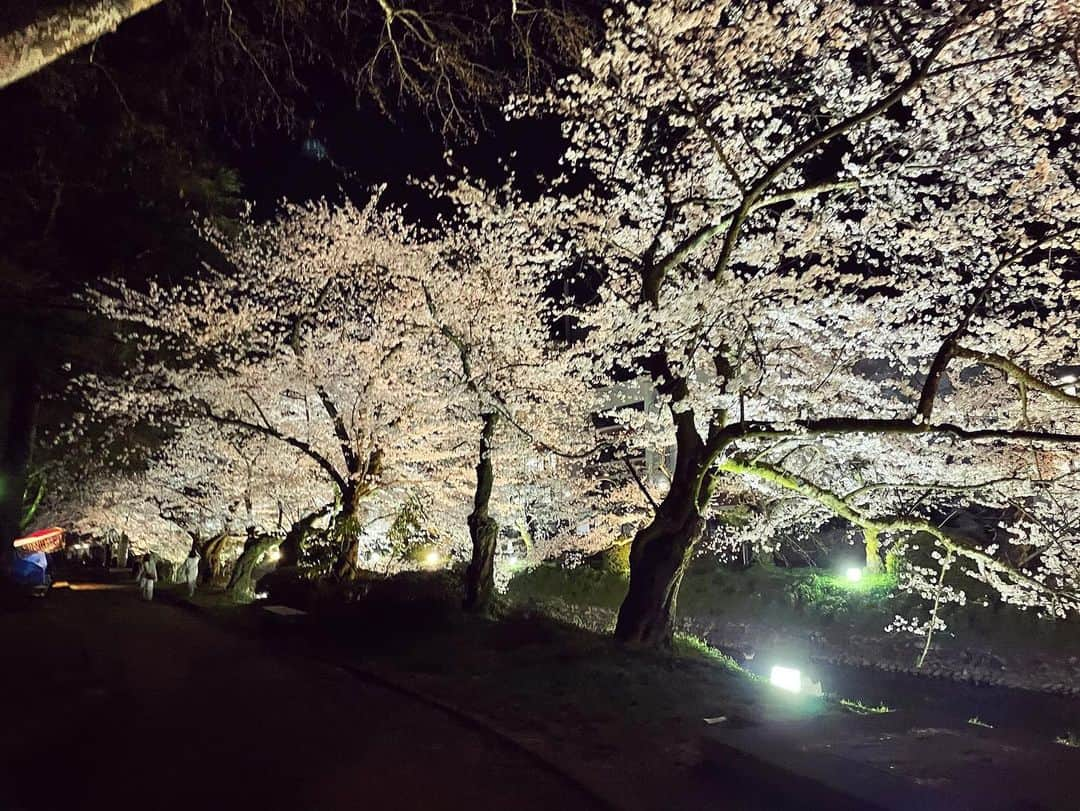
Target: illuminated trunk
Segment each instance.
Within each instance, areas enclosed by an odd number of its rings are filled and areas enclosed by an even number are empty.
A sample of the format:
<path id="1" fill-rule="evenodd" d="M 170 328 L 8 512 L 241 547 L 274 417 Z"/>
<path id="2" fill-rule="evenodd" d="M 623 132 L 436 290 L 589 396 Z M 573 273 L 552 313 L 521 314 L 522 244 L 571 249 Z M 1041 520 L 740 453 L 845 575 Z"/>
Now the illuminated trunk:
<path id="1" fill-rule="evenodd" d="M 202 546 L 200 553 L 200 574 L 203 581 L 213 586 L 218 585 L 222 570 L 221 559 L 221 554 L 228 537 L 226 533 L 221 533 L 208 539 Z"/>
<path id="2" fill-rule="evenodd" d="M 650 647 L 671 647 L 678 591 L 695 546 L 704 530 L 702 494 L 709 491 L 703 483 L 705 459 L 704 447 L 693 424 L 693 416 L 684 412 L 676 417 L 677 459 L 670 489 L 659 505 L 652 521 L 636 533 L 631 546 L 629 588 L 620 608 L 614 636 L 619 642 Z"/>
<path id="3" fill-rule="evenodd" d="M 498 523 L 490 516 L 489 509 L 494 477 L 491 455 L 492 444 L 498 420 L 496 412 L 483 415 L 479 457 L 476 469 L 477 478 L 473 510 L 467 519 L 473 547 L 471 560 L 466 572 L 464 608 L 477 612 L 486 612 L 490 607 L 494 590 L 494 566 L 499 528 Z"/>
<path id="4" fill-rule="evenodd" d="M 330 527 L 340 544 L 337 558 L 332 571 L 333 579 L 340 581 L 354 580 L 359 573 L 358 554 L 361 509 L 364 499 L 376 491 L 383 466 L 383 453 L 378 447 L 369 453 L 366 458 L 347 455 L 349 462 L 349 472 L 348 485 L 342 495 L 340 510 Z"/>
<path id="5" fill-rule="evenodd" d="M 117 566 L 121 568 L 126 568 L 127 566 L 130 543 L 130 539 L 128 538 L 127 534 L 122 532 L 119 537 L 116 554 L 117 558 Z"/>
<path id="6" fill-rule="evenodd" d="M 300 519 L 291 526 L 280 547 L 281 553 L 280 566 L 284 567 L 297 566 L 307 537 L 311 534 L 314 523 L 332 509 L 332 505 L 315 511 Z"/>
<path id="7" fill-rule="evenodd" d="M 867 573 L 876 574 L 881 573 L 884 569 L 880 552 L 880 545 L 879 534 L 877 530 L 864 529 L 865 553 L 865 568 Z"/>
<path id="8" fill-rule="evenodd" d="M 0 548 L 7 549 L 13 539 L 18 536 L 23 512 L 23 498 L 27 482 L 27 472 L 33 447 L 38 403 L 38 371 L 33 358 L 27 349 L 16 346 L 10 355 L 4 358 L 4 376 L 0 383 Z"/>
<path id="9" fill-rule="evenodd" d="M 240 601 L 247 601 L 251 599 L 254 591 L 254 574 L 266 554 L 279 547 L 284 539 L 270 536 L 249 537 L 242 553 L 234 566 L 227 588 L 234 599 Z"/>
<path id="10" fill-rule="evenodd" d="M 367 491 L 359 487 L 352 487 L 343 495 L 342 504 L 331 525 L 331 530 L 340 545 L 332 571 L 333 579 L 344 582 L 354 580 L 358 573 L 359 519 L 361 501 Z"/>

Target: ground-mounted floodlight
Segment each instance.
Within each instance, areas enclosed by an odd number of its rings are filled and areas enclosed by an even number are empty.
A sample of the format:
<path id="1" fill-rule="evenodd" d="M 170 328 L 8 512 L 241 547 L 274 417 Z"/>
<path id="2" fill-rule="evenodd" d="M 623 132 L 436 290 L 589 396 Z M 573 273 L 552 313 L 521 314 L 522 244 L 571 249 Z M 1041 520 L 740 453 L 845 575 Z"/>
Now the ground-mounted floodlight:
<path id="1" fill-rule="evenodd" d="M 267 559 L 272 562 L 276 562 L 281 559 L 282 555 L 280 548 L 272 548 L 267 554 Z"/>
<path id="2" fill-rule="evenodd" d="M 430 567 L 434 567 L 438 565 L 440 561 L 440 556 L 438 552 L 433 550 L 426 555 L 424 559 L 425 565 Z"/>
<path id="3" fill-rule="evenodd" d="M 863 574 L 863 569 L 860 567 L 854 566 L 846 568 L 845 573 L 845 577 L 849 583 L 858 583 L 862 580 Z"/>
<path id="4" fill-rule="evenodd" d="M 770 674 L 770 683 L 776 687 L 793 693 L 797 693 L 801 692 L 802 682 L 801 673 L 798 669 L 779 666 L 772 666 Z"/>

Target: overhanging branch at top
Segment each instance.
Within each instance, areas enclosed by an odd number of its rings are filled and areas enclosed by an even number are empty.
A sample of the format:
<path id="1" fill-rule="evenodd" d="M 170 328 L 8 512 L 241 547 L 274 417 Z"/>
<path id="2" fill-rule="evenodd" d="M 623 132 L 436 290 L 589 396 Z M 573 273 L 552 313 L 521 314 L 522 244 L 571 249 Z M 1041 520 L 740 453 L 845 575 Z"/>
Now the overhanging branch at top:
<path id="1" fill-rule="evenodd" d="M 93 2 L 70 3 L 44 15 L 30 24 L 0 36 L 0 89 L 14 83 L 34 73 L 59 58 L 115 30 L 124 20 L 158 4 L 162 0 L 97 0 Z"/>
<path id="2" fill-rule="evenodd" d="M 830 418 L 794 420 L 788 422 L 744 421 L 728 424 L 711 438 L 708 450 L 715 457 L 731 443 L 741 439 L 772 438 L 797 436 L 857 434 L 870 435 L 934 435 L 949 436 L 962 440 L 1008 440 L 1065 444 L 1080 444 L 1080 434 L 1018 429 L 990 428 L 967 428 L 951 423 L 932 423 L 900 418 L 891 419 L 834 417 Z"/>
<path id="3" fill-rule="evenodd" d="M 800 494 L 824 506 L 838 516 L 867 531 L 877 534 L 904 533 L 928 533 L 949 552 L 973 562 L 981 569 L 992 571 L 1016 584 L 1057 600 L 1068 598 L 1075 602 L 1078 596 L 1075 592 L 1055 587 L 995 558 L 983 550 L 973 547 L 963 538 L 925 519 L 909 516 L 875 517 L 852 505 L 849 500 L 800 476 L 765 462 L 730 457 L 723 460 L 718 466 L 720 470 L 738 475 L 751 476 Z"/>

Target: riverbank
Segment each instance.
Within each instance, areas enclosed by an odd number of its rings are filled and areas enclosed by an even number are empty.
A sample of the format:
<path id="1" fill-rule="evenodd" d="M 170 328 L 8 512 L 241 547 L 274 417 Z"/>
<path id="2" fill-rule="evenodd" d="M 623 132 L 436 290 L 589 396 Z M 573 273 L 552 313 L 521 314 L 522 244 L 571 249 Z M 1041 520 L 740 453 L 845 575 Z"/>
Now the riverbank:
<path id="1" fill-rule="evenodd" d="M 282 615 L 266 603 L 238 607 L 224 597 L 200 595 L 197 602 L 210 616 L 298 652 L 421 696 L 489 726 L 567 773 L 619 809 L 693 809 L 716 806 L 718 796 L 730 800 L 729 808 L 812 809 L 836 806 L 769 792 L 786 786 L 785 764 L 813 742 L 820 754 L 908 780 L 921 787 L 961 795 L 980 782 L 970 776 L 988 767 L 999 775 L 1028 774 L 1032 751 L 1079 766 L 1080 750 L 1055 744 L 1055 737 L 1067 737 L 1070 723 L 1080 730 L 1080 702 L 1053 696 L 937 681 L 942 691 L 927 702 L 926 678 L 895 684 L 891 706 L 862 702 L 857 691 L 888 684 L 878 671 L 855 669 L 857 677 L 823 698 L 788 694 L 749 674 L 700 642 L 681 636 L 674 654 L 652 654 L 620 648 L 607 637 L 560 623 L 539 612 L 511 608 L 497 620 L 461 614 L 454 589 L 437 599 L 438 589 L 397 589 L 381 580 L 352 604 L 309 603 L 307 613 Z M 744 730 L 754 730 L 755 739 L 773 740 L 773 785 L 751 784 L 735 764 L 710 763 L 709 742 L 722 735 L 737 744 Z M 1019 722 L 998 724 L 983 709 L 994 708 Z M 813 734 L 801 743 L 783 731 L 802 728 Z M 828 730 L 833 751 L 823 751 L 817 730 Z"/>
<path id="2" fill-rule="evenodd" d="M 953 608 L 944 615 L 949 629 L 936 634 L 922 669 L 916 666 L 926 638 L 884 631 L 897 614 L 909 615 L 919 608 L 911 596 L 896 592 L 893 582 L 883 575 L 853 584 L 826 572 L 765 568 L 736 572 L 701 562 L 688 571 L 679 596 L 679 627 L 760 672 L 765 663 L 802 662 L 808 667 L 869 667 L 887 673 L 948 679 L 965 683 L 1030 690 L 1067 696 L 1080 696 L 1080 627 L 1076 622 L 1047 621 L 1006 606 Z M 625 575 L 585 565 L 570 569 L 546 563 L 516 577 L 510 584 L 509 598 L 519 605 L 534 605 L 564 620 L 599 633 L 610 629 L 626 587 Z"/>

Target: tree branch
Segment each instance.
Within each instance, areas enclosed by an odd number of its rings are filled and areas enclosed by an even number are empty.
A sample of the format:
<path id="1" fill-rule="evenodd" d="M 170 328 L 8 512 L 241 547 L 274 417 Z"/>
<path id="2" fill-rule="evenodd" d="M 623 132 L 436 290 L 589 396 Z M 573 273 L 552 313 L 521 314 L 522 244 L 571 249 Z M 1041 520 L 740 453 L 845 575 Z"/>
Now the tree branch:
<path id="1" fill-rule="evenodd" d="M 205 416 L 215 422 L 249 430 L 281 441 L 300 451 L 311 459 L 325 471 L 344 494 L 347 489 L 347 482 L 328 459 L 307 443 L 284 434 L 268 424 L 261 425 L 233 415 L 216 414 L 211 409 L 205 408 Z"/>
<path id="2" fill-rule="evenodd" d="M 732 216 L 713 276 L 720 276 L 727 266 L 745 221 L 752 212 L 756 203 L 775 180 L 802 158 L 834 139 L 886 112 L 924 81 L 935 61 L 947 44 L 951 35 L 960 27 L 976 4 L 972 3 L 942 26 L 930 37 L 930 50 L 917 68 L 913 66 L 907 78 L 896 86 L 891 92 L 862 110 L 840 121 L 803 141 L 774 163 L 758 178 L 745 194 L 741 203 Z"/>
<path id="3" fill-rule="evenodd" d="M 855 508 L 842 497 L 803 478 L 763 462 L 751 462 L 735 458 L 727 458 L 718 465 L 719 470 L 740 475 L 753 476 L 816 501 L 853 524 L 867 530 L 883 533 L 907 532 L 928 534 L 935 538 L 947 551 L 970 560 L 1005 577 L 1014 582 L 1043 594 L 1048 594 L 1057 599 L 1065 595 L 1075 600 L 1077 595 L 1071 591 L 1055 589 L 982 551 L 969 546 L 964 539 L 924 519 L 907 516 L 873 518 Z"/>
<path id="4" fill-rule="evenodd" d="M 1073 405 L 1080 405 L 1080 396 L 1068 394 L 1064 390 L 1042 380 L 1007 358 L 995 353 L 988 353 L 959 346 L 955 346 L 952 356 L 973 360 L 983 365 L 998 369 L 1014 380 L 1024 389 L 1042 392 L 1057 400 Z"/>
<path id="5" fill-rule="evenodd" d="M 26 27 L 0 35 L 0 89 L 14 83 L 34 73 L 59 58 L 115 30 L 124 20 L 158 4 L 162 0 L 96 0 L 96 2 L 72 2 L 44 15 Z"/>

